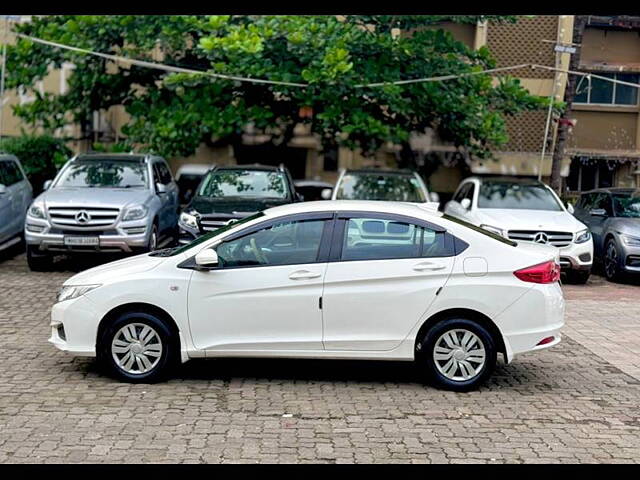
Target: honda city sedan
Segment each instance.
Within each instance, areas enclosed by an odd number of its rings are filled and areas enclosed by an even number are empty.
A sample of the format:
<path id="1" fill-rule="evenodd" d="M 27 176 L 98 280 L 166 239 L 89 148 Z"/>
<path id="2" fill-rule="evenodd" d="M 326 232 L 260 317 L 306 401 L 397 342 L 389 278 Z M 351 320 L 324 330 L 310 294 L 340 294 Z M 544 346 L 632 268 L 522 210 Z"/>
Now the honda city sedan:
<path id="1" fill-rule="evenodd" d="M 150 383 L 167 378 L 175 365 L 199 357 L 270 357 L 414 361 L 424 378 L 441 388 L 464 392 L 478 386 L 490 376 L 500 353 L 508 364 L 520 353 L 544 349 L 560 343 L 565 304 L 558 280 L 560 273 L 558 250 L 551 246 L 512 241 L 420 204 L 373 201 L 318 201 L 283 205 L 260 212 L 210 232 L 187 245 L 144 254 L 96 267 L 75 275 L 65 282 L 52 309 L 50 343 L 72 355 L 94 357 L 115 377 L 124 381 Z"/>

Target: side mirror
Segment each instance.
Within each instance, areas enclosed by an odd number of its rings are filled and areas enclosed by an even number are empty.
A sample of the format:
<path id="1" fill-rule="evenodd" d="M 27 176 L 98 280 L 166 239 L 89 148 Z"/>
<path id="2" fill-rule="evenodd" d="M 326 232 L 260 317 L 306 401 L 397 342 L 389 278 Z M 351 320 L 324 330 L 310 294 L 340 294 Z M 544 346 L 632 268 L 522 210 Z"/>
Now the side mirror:
<path id="1" fill-rule="evenodd" d="M 570 214 L 574 214 L 575 212 L 575 210 L 572 204 L 568 202 L 567 203 L 567 210 Z"/>
<path id="2" fill-rule="evenodd" d="M 7 190 L 6 186 L 4 184 L 0 184 L 0 194 L 6 194 Z"/>
<path id="3" fill-rule="evenodd" d="M 199 252 L 195 257 L 195 262 L 197 266 L 204 270 L 216 267 L 219 263 L 218 256 L 216 252 L 213 248 L 208 248 Z"/>
<path id="4" fill-rule="evenodd" d="M 321 198 L 324 200 L 330 200 L 332 196 L 333 190 L 330 188 L 326 188 L 321 191 Z"/>
<path id="5" fill-rule="evenodd" d="M 160 183 L 156 183 L 156 190 L 157 194 L 165 194 L 167 191 L 167 189 L 165 185 Z"/>
<path id="6" fill-rule="evenodd" d="M 43 190 L 48 190 L 50 187 L 52 183 L 52 180 L 48 180 L 44 182 L 43 186 Z"/>
<path id="7" fill-rule="evenodd" d="M 439 194 L 436 192 L 430 192 L 429 194 L 429 198 L 431 202 L 439 202 Z"/>
<path id="8" fill-rule="evenodd" d="M 605 209 L 593 209 L 588 213 L 593 216 L 600 216 L 605 217 L 607 216 L 606 211 Z"/>
<path id="9" fill-rule="evenodd" d="M 471 206 L 471 200 L 468 198 L 464 198 L 460 201 L 460 205 L 466 210 L 470 210 L 469 209 Z"/>

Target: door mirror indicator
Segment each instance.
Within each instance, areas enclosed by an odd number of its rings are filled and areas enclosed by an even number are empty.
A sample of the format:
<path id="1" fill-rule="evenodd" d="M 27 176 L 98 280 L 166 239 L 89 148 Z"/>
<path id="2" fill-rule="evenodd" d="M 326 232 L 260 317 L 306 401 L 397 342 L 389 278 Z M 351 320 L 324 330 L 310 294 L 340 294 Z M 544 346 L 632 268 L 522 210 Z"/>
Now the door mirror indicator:
<path id="1" fill-rule="evenodd" d="M 202 269 L 209 269 L 217 267 L 219 262 L 218 256 L 216 252 L 213 248 L 206 248 L 199 252 L 195 257 L 195 262 L 196 266 Z"/>
<path id="2" fill-rule="evenodd" d="M 593 209 L 588 213 L 593 216 L 600 216 L 605 217 L 607 216 L 606 211 L 605 209 Z"/>

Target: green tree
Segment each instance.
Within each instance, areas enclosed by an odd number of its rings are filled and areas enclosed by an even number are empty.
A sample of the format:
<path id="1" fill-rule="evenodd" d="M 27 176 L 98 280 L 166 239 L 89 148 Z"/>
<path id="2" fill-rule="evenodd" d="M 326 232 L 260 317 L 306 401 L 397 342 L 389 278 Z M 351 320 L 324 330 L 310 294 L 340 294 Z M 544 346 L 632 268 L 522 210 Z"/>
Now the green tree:
<path id="1" fill-rule="evenodd" d="M 513 77 L 503 76 L 495 83 L 490 75 L 478 74 L 446 81 L 392 85 L 387 82 L 443 75 L 474 73 L 497 66 L 486 47 L 473 51 L 437 25 L 443 21 L 474 23 L 480 19 L 492 22 L 515 21 L 514 17 L 379 16 L 45 16 L 15 27 L 20 33 L 100 52 L 152 60 L 152 50 L 160 53 L 164 63 L 213 73 L 307 84 L 303 87 L 234 81 L 196 74 L 172 73 L 136 66 L 115 66 L 105 59 L 50 47 L 21 38 L 9 51 L 7 67 L 10 73 L 9 86 L 27 85 L 37 98 L 32 104 L 15 107 L 16 114 L 35 125 L 50 131 L 63 125 L 69 117 L 85 126 L 84 135 L 90 137 L 88 126 L 93 111 L 122 103 L 132 119 L 123 129 L 128 141 L 168 156 L 192 154 L 201 142 L 226 141 L 236 145 L 248 124 L 270 135 L 273 145 L 286 145 L 298 123 L 307 123 L 327 147 L 341 145 L 371 154 L 388 142 L 408 148 L 409 134 L 433 127 L 441 137 L 477 158 L 491 157 L 491 151 L 506 142 L 505 116 L 544 107 L 547 100 L 530 95 Z M 40 94 L 32 86 L 47 73 L 49 64 L 58 67 L 66 61 L 76 64 L 66 95 Z M 299 114 L 304 107 L 313 109 L 310 117 Z M 372 83 L 386 83 L 382 86 L 362 87 Z"/>

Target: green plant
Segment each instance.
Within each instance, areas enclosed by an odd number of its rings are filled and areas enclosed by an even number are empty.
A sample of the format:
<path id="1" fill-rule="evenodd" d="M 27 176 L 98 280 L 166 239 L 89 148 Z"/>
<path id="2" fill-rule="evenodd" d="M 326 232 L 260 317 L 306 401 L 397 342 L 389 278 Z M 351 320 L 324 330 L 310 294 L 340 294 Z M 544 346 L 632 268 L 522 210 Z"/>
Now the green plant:
<path id="1" fill-rule="evenodd" d="M 0 140 L 0 152 L 10 153 L 18 157 L 36 193 L 41 191 L 44 181 L 53 178 L 57 172 L 58 168 L 64 164 L 73 153 L 65 144 L 63 140 L 47 135 L 22 135 L 24 136 L 7 138 Z"/>

